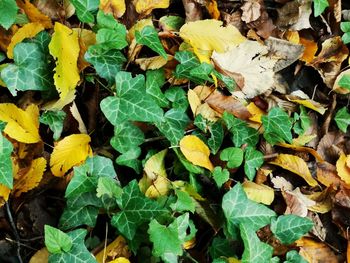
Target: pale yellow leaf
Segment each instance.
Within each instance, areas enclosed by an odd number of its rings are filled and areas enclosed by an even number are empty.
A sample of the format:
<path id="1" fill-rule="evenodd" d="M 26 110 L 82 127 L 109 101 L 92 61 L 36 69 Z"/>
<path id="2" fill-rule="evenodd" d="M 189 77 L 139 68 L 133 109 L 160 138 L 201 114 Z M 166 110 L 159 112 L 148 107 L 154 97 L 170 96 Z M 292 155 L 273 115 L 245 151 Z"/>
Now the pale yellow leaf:
<path id="1" fill-rule="evenodd" d="M 35 23 L 30 23 L 26 24 L 15 33 L 11 39 L 11 41 L 7 48 L 7 57 L 13 59 L 13 50 L 16 44 L 21 43 L 24 39 L 28 38 L 32 38 L 45 29 L 43 25 L 39 23 L 33 22 Z"/>
<path id="2" fill-rule="evenodd" d="M 319 113 L 322 115 L 326 112 L 327 109 L 328 108 L 323 105 L 317 102 L 310 99 L 305 100 L 303 99 L 290 99 L 290 101 L 294 102 L 300 105 L 302 105 Z"/>
<path id="3" fill-rule="evenodd" d="M 73 102 L 71 108 L 70 106 L 70 111 L 75 120 L 78 122 L 78 129 L 80 132 L 81 133 L 88 134 L 87 129 L 83 121 L 79 111 L 75 103 L 76 102 Z"/>
<path id="4" fill-rule="evenodd" d="M 139 65 L 141 69 L 145 71 L 148 70 L 153 70 L 158 69 L 164 66 L 168 61 L 173 59 L 173 56 L 170 55 L 169 54 L 167 59 L 165 59 L 161 56 L 150 57 L 144 58 L 139 58 L 135 60 L 135 63 Z"/>
<path id="5" fill-rule="evenodd" d="M 319 155 L 317 151 L 309 147 L 295 145 L 284 143 L 278 143 L 278 146 L 284 147 L 285 148 L 292 149 L 296 151 L 307 152 L 314 156 L 317 161 L 322 162 L 324 161 L 322 157 Z"/>
<path id="6" fill-rule="evenodd" d="M 318 185 L 317 181 L 313 178 L 305 161 L 301 158 L 297 156 L 288 154 L 279 154 L 277 158 L 276 158 L 271 162 L 269 163 L 279 166 L 296 174 L 303 178 L 310 186 L 316 186 Z"/>
<path id="7" fill-rule="evenodd" d="M 60 95 L 60 101 L 64 101 L 69 94 L 74 91 L 76 86 L 80 79 L 77 64 L 80 48 L 79 46 L 78 33 L 69 28 L 62 24 L 56 22 L 54 28 L 54 32 L 51 40 L 49 44 L 49 49 L 50 53 L 56 60 L 56 64 L 54 77 L 54 81 L 56 88 Z"/>
<path id="8" fill-rule="evenodd" d="M 160 196 L 167 195 L 170 189 L 171 183 L 167 178 L 162 176 L 158 176 L 156 180 L 154 180 L 145 192 L 145 196 L 152 199 L 157 198 Z"/>
<path id="9" fill-rule="evenodd" d="M 117 237 L 117 238 L 104 249 L 103 249 L 95 256 L 98 263 L 102 263 L 106 262 L 107 257 L 121 257 L 128 258 L 132 255 L 131 254 L 128 247 L 127 242 L 124 237 L 120 236 Z"/>
<path id="10" fill-rule="evenodd" d="M 158 177 L 160 176 L 165 177 L 167 177 L 164 160 L 167 153 L 167 149 L 165 149 L 155 154 L 148 159 L 145 164 L 144 169 L 144 170 L 146 174 L 149 179 L 154 180 Z"/>
<path id="11" fill-rule="evenodd" d="M 252 116 L 248 119 L 251 121 L 259 123 L 262 123 L 261 118 L 264 115 L 266 115 L 266 112 L 265 112 L 255 105 L 255 103 L 251 102 L 246 107 L 249 112 Z"/>
<path id="12" fill-rule="evenodd" d="M 28 18 L 31 22 L 37 22 L 44 26 L 44 28 L 52 28 L 53 26 L 51 20 L 48 16 L 44 14 L 34 5 L 28 0 L 23 0 L 25 1 L 19 0 L 16 1 L 19 8 L 23 9 L 23 10 Z"/>
<path id="13" fill-rule="evenodd" d="M 274 191 L 271 187 L 261 184 L 262 185 L 249 181 L 247 181 L 242 184 L 243 188 L 249 199 L 259 203 L 262 203 L 266 205 L 270 205 L 273 202 L 274 198 Z"/>
<path id="14" fill-rule="evenodd" d="M 320 192 L 314 192 L 308 195 L 306 195 L 308 198 L 316 202 L 316 204 L 310 207 L 308 207 L 309 210 L 317 213 L 321 213 L 323 214 L 328 212 L 332 209 L 332 205 L 333 203 L 331 197 L 331 188 L 327 188 Z"/>
<path id="15" fill-rule="evenodd" d="M 7 123 L 4 131 L 7 135 L 16 140 L 20 142 L 29 143 L 36 143 L 42 140 L 41 139 L 38 130 L 39 126 L 39 110 L 37 105 L 32 104 L 27 107 L 25 111 L 19 108 L 14 104 L 8 103 L 2 103 L 0 106 L 0 120 Z"/>
<path id="16" fill-rule="evenodd" d="M 350 169 L 347 165 L 347 156 L 343 153 L 342 153 L 336 163 L 336 168 L 338 175 L 345 183 L 350 185 Z"/>
<path id="17" fill-rule="evenodd" d="M 187 135 L 182 138 L 180 142 L 180 149 L 183 154 L 186 158 L 189 161 L 195 165 L 197 165 L 206 168 L 211 171 L 214 169 L 213 165 L 209 159 L 210 151 L 207 145 L 200 139 L 197 136 L 193 135 Z"/>
<path id="18" fill-rule="evenodd" d="M 315 134 L 313 134 L 307 135 L 304 134 L 299 136 L 298 137 L 293 139 L 292 141 L 293 143 L 291 144 L 298 146 L 303 146 L 308 143 L 310 142 L 318 136 Z"/>
<path id="19" fill-rule="evenodd" d="M 60 177 L 64 176 L 66 172 L 72 168 L 73 166 L 78 165 L 85 161 L 88 156 L 92 154 L 91 148 L 89 144 L 91 140 L 90 136 L 85 134 L 74 134 L 66 137 L 57 143 L 51 155 L 50 164 L 51 170 L 54 176 Z"/>
<path id="20" fill-rule="evenodd" d="M 103 11 L 106 14 L 112 14 L 116 19 L 122 17 L 124 14 L 126 10 L 125 0 L 100 0 L 100 2 L 99 9 Z"/>
<path id="21" fill-rule="evenodd" d="M 46 169 L 46 162 L 45 158 L 41 157 L 33 160 L 27 173 L 23 175 L 20 176 L 15 182 L 13 190 L 15 196 L 17 197 L 21 195 L 21 194 L 29 191 L 37 187 L 42 179 L 44 172 Z"/>
<path id="22" fill-rule="evenodd" d="M 189 89 L 187 95 L 189 104 L 193 114 L 195 117 L 197 114 L 197 110 L 200 105 L 201 105 L 201 101 L 199 97 L 195 91 L 191 89 Z"/>
<path id="23" fill-rule="evenodd" d="M 49 253 L 46 247 L 44 247 L 36 252 L 31 258 L 29 262 L 30 263 L 48 263 L 48 259 L 50 254 Z"/>
<path id="24" fill-rule="evenodd" d="M 111 261 L 108 262 L 110 263 L 130 263 L 130 262 L 127 258 L 123 257 L 118 257 L 120 258 L 117 258 Z"/>
<path id="25" fill-rule="evenodd" d="M 45 104 L 42 108 L 44 110 L 60 110 L 65 106 L 73 101 L 74 101 L 75 97 L 76 97 L 75 92 L 75 90 L 70 90 L 68 94 L 67 94 L 65 98 L 57 100 L 58 101 L 51 101 Z"/>
<path id="26" fill-rule="evenodd" d="M 134 0 L 133 3 L 135 7 L 137 13 L 145 15 L 147 15 L 151 13 L 153 9 L 158 8 L 168 8 L 169 6 L 170 1 L 168 0 Z"/>

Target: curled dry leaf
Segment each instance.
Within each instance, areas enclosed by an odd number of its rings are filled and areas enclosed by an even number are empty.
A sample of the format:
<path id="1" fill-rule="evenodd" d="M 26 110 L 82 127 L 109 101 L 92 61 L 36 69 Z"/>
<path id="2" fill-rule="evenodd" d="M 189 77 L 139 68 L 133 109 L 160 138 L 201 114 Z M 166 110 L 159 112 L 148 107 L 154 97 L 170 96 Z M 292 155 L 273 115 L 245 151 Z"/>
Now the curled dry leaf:
<path id="1" fill-rule="evenodd" d="M 266 112 L 261 109 L 254 104 L 256 103 L 250 102 L 247 106 L 246 108 L 252 116 L 250 117 L 249 118 L 250 121 L 256 122 L 261 124 L 262 123 L 261 118 L 264 115 L 266 115 Z"/>
<path id="2" fill-rule="evenodd" d="M 41 24 L 44 28 L 48 29 L 53 27 L 51 20 L 48 16 L 44 14 L 34 5 L 28 0 L 17 0 L 16 2 L 19 8 L 23 9 L 28 18 L 31 22 L 37 22 Z"/>
<path id="3" fill-rule="evenodd" d="M 320 262 L 324 262 L 325 259 L 327 259 L 327 263 L 335 263 L 339 262 L 337 257 L 331 249 L 324 243 L 313 240 L 312 238 L 302 237 L 302 238 L 296 241 L 296 245 L 300 248 L 299 254 L 308 262 L 313 263 Z"/>
<path id="4" fill-rule="evenodd" d="M 255 21 L 261 16 L 261 10 L 260 12 L 261 7 L 260 3 L 257 1 L 246 1 L 242 6 L 241 8 L 242 12 L 243 10 L 241 20 L 247 23 L 249 23 Z"/>
<path id="5" fill-rule="evenodd" d="M 337 162 L 336 163 L 336 168 L 338 175 L 344 182 L 350 186 L 350 169 L 347 165 L 346 163 L 347 161 L 347 156 L 343 153 L 342 153 L 339 158 Z"/>
<path id="6" fill-rule="evenodd" d="M 304 50 L 303 55 L 300 59 L 302 61 L 309 63 L 315 58 L 315 55 L 318 49 L 317 43 L 312 40 L 309 40 L 305 38 L 300 38 L 300 39 L 299 43 L 303 45 L 304 46 Z"/>
<path id="7" fill-rule="evenodd" d="M 284 143 L 278 143 L 277 145 L 285 148 L 292 149 L 296 151 L 308 152 L 309 153 L 314 156 L 317 161 L 319 162 L 323 162 L 323 160 L 321 156 L 317 153 L 317 151 L 309 147 L 300 146 Z"/>
<path id="8" fill-rule="evenodd" d="M 169 61 L 173 59 L 173 56 L 169 55 L 168 54 L 168 59 L 164 59 L 162 56 L 158 56 L 145 58 L 139 58 L 135 60 L 135 63 L 139 65 L 141 69 L 145 71 L 148 70 L 153 70 L 158 69 L 164 66 Z"/>
<path id="9" fill-rule="evenodd" d="M 350 93 L 350 90 L 342 87 L 340 85 L 339 87 L 339 82 L 341 78 L 345 75 L 350 75 L 350 69 L 348 69 L 340 73 L 337 77 L 335 81 L 332 90 L 340 94 L 346 94 Z"/>
<path id="10" fill-rule="evenodd" d="M 318 163 L 316 164 L 317 166 L 316 170 L 317 180 L 324 185 L 328 187 L 332 186 L 336 189 L 343 185 L 344 185 L 344 183 L 340 178 L 337 173 L 337 171 L 336 166 L 333 165 L 327 162 L 321 162 L 323 163 Z"/>
<path id="11" fill-rule="evenodd" d="M 151 13 L 153 9 L 158 8 L 168 8 L 169 6 L 169 0 L 134 0 L 133 3 L 136 9 L 137 13 L 141 14 L 145 16 Z"/>
<path id="12" fill-rule="evenodd" d="M 308 213 L 308 208 L 313 206 L 316 205 L 316 202 L 308 198 L 304 195 L 301 193 L 299 188 L 297 188 L 292 191 L 282 191 L 282 194 L 286 203 L 287 207 L 285 213 L 286 214 L 292 214 L 297 215 L 302 217 L 306 217 Z"/>
<path id="13" fill-rule="evenodd" d="M 75 28 L 71 29 L 78 34 L 79 42 L 79 47 L 80 47 L 78 59 L 78 66 L 79 72 L 80 72 L 90 65 L 85 59 L 84 56 L 89 46 L 94 45 L 96 42 L 96 35 L 93 31 L 85 29 Z"/>
<path id="14" fill-rule="evenodd" d="M 109 260 L 114 259 L 120 257 L 128 258 L 132 255 L 128 247 L 127 242 L 123 236 L 119 235 L 118 237 L 105 248 L 104 248 L 95 256 L 98 263 L 106 262 L 106 260 Z"/>
<path id="15" fill-rule="evenodd" d="M 324 135 L 320 141 L 317 147 L 317 151 L 322 158 L 324 160 L 330 163 L 335 163 L 338 158 L 340 154 L 344 149 L 345 138 L 343 133 L 336 131 L 334 132 L 330 132 Z"/>
<path id="16" fill-rule="evenodd" d="M 124 14 L 126 10 L 125 0 L 100 0 L 100 2 L 99 9 L 103 11 L 106 14 L 112 14 L 116 19 L 122 17 Z"/>

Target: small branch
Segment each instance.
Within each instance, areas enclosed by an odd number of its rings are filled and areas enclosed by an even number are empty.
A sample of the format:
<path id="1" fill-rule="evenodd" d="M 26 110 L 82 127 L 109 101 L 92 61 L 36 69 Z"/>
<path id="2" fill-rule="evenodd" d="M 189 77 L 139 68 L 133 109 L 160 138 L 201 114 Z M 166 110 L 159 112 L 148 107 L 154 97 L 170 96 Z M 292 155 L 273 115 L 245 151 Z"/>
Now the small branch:
<path id="1" fill-rule="evenodd" d="M 17 247 L 17 257 L 19 261 L 19 263 L 23 263 L 23 261 L 20 254 L 20 250 L 21 246 L 19 234 L 18 234 L 16 226 L 13 220 L 12 214 L 11 211 L 9 204 L 9 202 L 6 202 L 5 204 L 8 217 L 8 219 L 14 233 L 16 243 Z"/>
<path id="2" fill-rule="evenodd" d="M 265 155 L 264 158 L 264 160 L 275 158 L 279 155 L 278 153 L 274 153 L 274 154 Z"/>

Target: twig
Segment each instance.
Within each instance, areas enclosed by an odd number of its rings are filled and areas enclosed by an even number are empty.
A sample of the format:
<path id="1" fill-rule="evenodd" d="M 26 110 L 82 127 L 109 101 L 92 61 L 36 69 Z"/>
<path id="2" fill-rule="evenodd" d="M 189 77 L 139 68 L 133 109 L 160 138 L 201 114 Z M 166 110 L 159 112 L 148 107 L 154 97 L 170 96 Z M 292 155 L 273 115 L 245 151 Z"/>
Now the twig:
<path id="1" fill-rule="evenodd" d="M 105 263 L 106 257 L 106 249 L 107 245 L 108 229 L 108 223 L 106 223 L 105 239 L 104 244 L 103 259 L 103 263 Z"/>
<path id="2" fill-rule="evenodd" d="M 20 238 L 18 234 L 16 226 L 13 220 L 12 213 L 11 215 L 11 210 L 9 204 L 9 202 L 6 202 L 5 204 L 9 222 L 13 230 L 15 236 L 17 248 L 17 257 L 20 263 L 23 263 L 23 261 L 20 254 L 20 246 L 21 248 Z"/>

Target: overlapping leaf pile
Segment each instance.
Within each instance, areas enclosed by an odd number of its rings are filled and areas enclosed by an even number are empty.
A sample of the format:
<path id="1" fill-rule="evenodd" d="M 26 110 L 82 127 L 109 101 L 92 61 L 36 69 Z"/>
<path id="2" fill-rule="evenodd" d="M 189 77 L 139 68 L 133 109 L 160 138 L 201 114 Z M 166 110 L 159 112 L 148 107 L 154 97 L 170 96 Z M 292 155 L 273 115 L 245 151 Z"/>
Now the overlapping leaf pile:
<path id="1" fill-rule="evenodd" d="M 349 258 L 350 174 L 350 147 L 348 143 L 350 77 L 348 44 L 350 40 L 350 5 L 346 1 L 308 0 L 243 1 L 151 0 L 66 0 L 61 2 L 52 0 L 1 0 L 0 5 L 0 180 L 1 211 L 0 262 L 8 262 L 144 262 L 289 262 L 343 262 Z"/>

